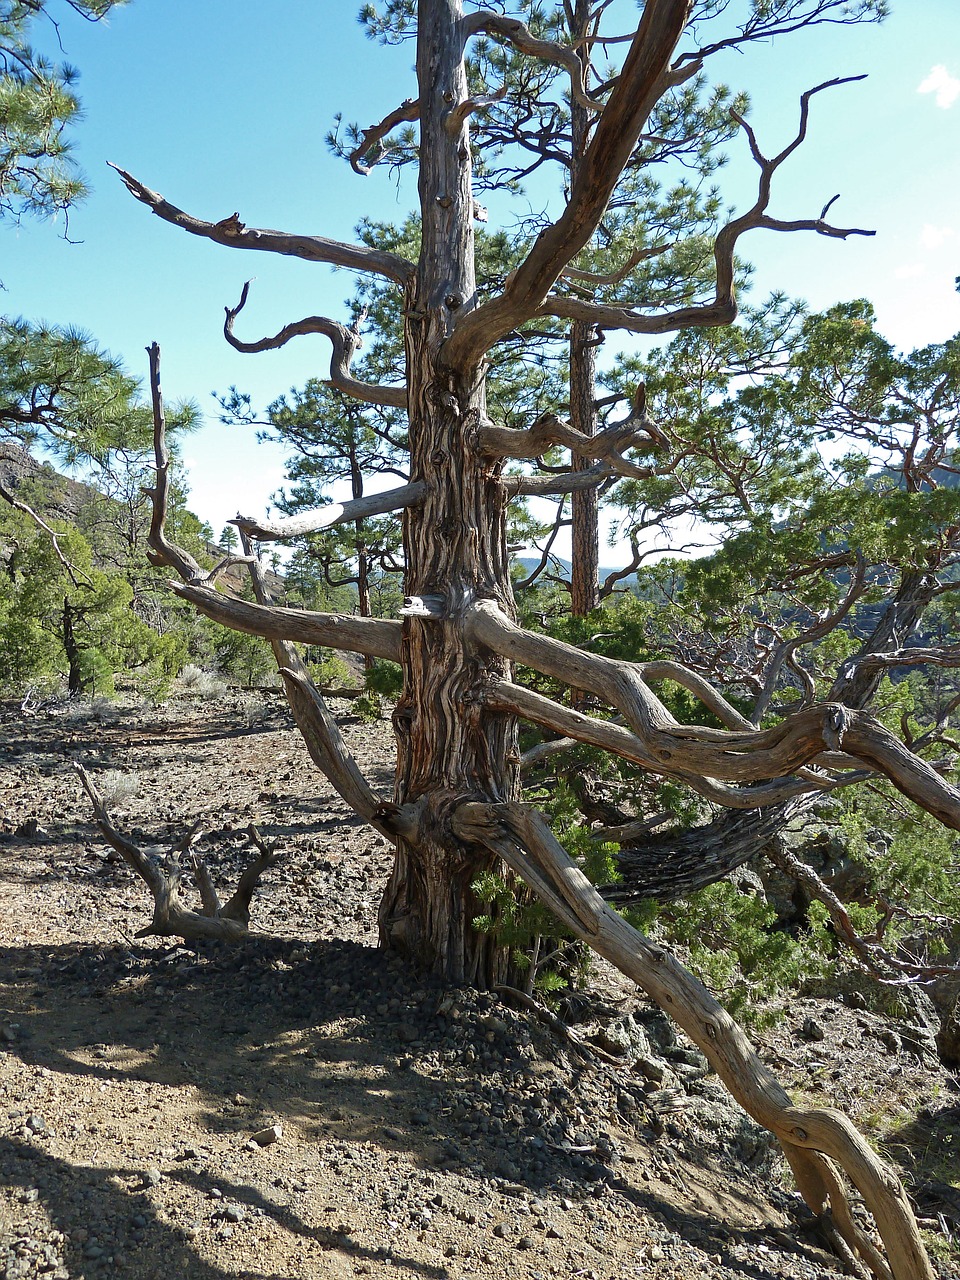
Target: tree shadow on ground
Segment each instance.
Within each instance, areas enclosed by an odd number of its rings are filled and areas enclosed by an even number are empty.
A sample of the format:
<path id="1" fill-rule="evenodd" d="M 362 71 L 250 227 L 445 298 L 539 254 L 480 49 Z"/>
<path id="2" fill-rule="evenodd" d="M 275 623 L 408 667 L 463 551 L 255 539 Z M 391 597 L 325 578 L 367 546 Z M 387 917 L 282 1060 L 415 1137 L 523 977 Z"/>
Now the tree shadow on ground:
<path id="1" fill-rule="evenodd" d="M 768 1237 L 773 1220 L 747 1173 L 740 1188 L 706 1147 L 678 1167 L 669 1135 L 645 1124 L 636 1092 L 563 1059 L 561 1048 L 539 1027 L 469 990 L 449 991 L 405 966 L 396 956 L 345 941 L 308 944 L 283 939 L 254 939 L 243 947 L 83 946 L 0 948 L 0 1000 L 5 1000 L 16 1028 L 7 1046 L 34 1078 L 51 1074 L 76 1076 L 89 1092 L 106 1090 L 115 1107 L 122 1138 L 94 1161 L 91 1147 L 108 1147 L 110 1132 L 66 1132 L 69 1116 L 52 1133 L 25 1129 L 26 1110 L 37 1108 L 42 1120 L 43 1096 L 8 1117 L 9 1137 L 0 1145 L 0 1169 L 15 1186 L 38 1188 L 52 1220 L 68 1236 L 83 1227 L 72 1190 L 78 1179 L 91 1186 L 110 1220 L 128 1224 L 154 1202 L 142 1179 L 158 1174 L 165 1203 L 186 1199 L 185 1215 L 202 1215 L 204 1232 L 222 1231 L 215 1217 L 221 1196 L 268 1220 L 289 1238 L 287 1248 L 324 1252 L 323 1274 L 335 1274 L 332 1257 L 384 1256 L 323 1215 L 333 1207 L 317 1203 L 318 1188 L 332 1182 L 343 1188 L 343 1201 L 363 1214 L 382 1210 L 363 1152 L 378 1148 L 377 1166 L 469 1179 L 487 1194 L 568 1195 L 588 1204 L 594 1197 L 638 1211 L 724 1259 L 732 1243 L 757 1247 Z M 153 1211 L 140 1249 L 162 1252 L 165 1267 L 155 1273 L 205 1279 L 239 1272 L 218 1270 L 179 1224 Z M 637 1143 L 626 1162 L 594 1142 L 597 1123 L 633 1131 Z M 261 1128 L 280 1123 L 283 1139 L 262 1149 L 250 1140 Z M 578 1109 L 585 1082 L 605 1116 L 599 1120 Z M 822 1264 L 824 1257 L 789 1239 L 782 1244 L 789 1251 Z M 447 1275 L 443 1265 L 401 1264 L 422 1275 Z M 761 1278 L 770 1272 L 737 1256 L 739 1272 Z"/>

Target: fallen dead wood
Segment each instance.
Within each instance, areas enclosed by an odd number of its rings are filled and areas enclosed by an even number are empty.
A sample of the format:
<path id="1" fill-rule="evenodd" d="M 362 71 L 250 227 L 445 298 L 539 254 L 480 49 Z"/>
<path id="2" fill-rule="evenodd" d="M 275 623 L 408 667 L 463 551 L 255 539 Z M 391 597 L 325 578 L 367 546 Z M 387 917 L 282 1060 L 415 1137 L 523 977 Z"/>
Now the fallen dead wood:
<path id="1" fill-rule="evenodd" d="M 202 858 L 192 848 L 201 836 L 197 822 L 185 838 L 161 859 L 146 853 L 123 836 L 113 825 L 101 796 L 87 771 L 77 762 L 75 768 L 92 805 L 98 828 L 111 846 L 146 884 L 155 899 L 152 923 L 136 932 L 135 936 L 178 936 L 187 941 L 203 939 L 237 942 L 250 936 L 249 924 L 251 903 L 264 872 L 282 858 L 275 845 L 266 845 L 255 826 L 248 827 L 248 841 L 258 852 L 242 874 L 236 890 L 226 903 L 221 902 L 210 872 Z M 199 893 L 202 905 L 200 913 L 185 906 L 180 899 L 180 885 L 188 870 Z"/>

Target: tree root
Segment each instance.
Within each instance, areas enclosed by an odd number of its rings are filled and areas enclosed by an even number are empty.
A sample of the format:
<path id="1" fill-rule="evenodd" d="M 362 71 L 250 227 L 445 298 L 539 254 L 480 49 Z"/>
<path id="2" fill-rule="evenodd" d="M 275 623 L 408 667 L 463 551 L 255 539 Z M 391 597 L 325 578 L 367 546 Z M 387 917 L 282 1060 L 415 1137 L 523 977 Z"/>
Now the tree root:
<path id="1" fill-rule="evenodd" d="M 236 892 L 222 905 L 206 863 L 191 849 L 199 838 L 199 822 L 180 843 L 172 848 L 162 860 L 145 853 L 121 834 L 112 823 L 103 801 L 87 771 L 78 763 L 75 768 L 93 807 L 97 825 L 105 838 L 137 875 L 146 883 L 155 900 L 152 923 L 137 931 L 136 936 L 178 936 L 187 941 L 210 939 L 232 942 L 242 941 L 250 936 L 249 925 L 251 903 L 264 871 L 278 862 L 282 856 L 275 847 L 266 845 L 255 826 L 248 827 L 248 841 L 259 851 L 241 875 Z M 179 895 L 181 879 L 188 868 L 200 895 L 203 910 L 197 912 L 183 905 Z"/>

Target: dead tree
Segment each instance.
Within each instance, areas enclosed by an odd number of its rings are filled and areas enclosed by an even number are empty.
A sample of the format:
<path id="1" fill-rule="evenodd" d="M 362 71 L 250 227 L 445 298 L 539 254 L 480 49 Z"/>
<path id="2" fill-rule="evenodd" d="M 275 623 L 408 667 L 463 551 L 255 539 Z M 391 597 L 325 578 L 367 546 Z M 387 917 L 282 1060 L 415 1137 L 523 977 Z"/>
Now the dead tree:
<path id="1" fill-rule="evenodd" d="M 392 495 L 393 508 L 403 513 L 407 597 L 400 620 L 388 621 L 284 610 L 273 606 L 259 585 L 256 605 L 222 595 L 162 535 L 163 486 L 158 482 L 154 550 L 180 573 L 179 594 L 218 622 L 271 639 L 297 723 L 314 760 L 361 818 L 396 842 L 396 860 L 380 909 L 381 940 L 449 979 L 489 986 L 505 979 L 509 958 L 491 935 L 473 929 L 478 906 L 472 887 L 481 873 L 507 865 L 573 933 L 621 968 L 682 1025 L 747 1111 L 778 1136 L 807 1203 L 836 1228 L 849 1250 L 883 1280 L 932 1280 L 932 1272 L 901 1182 L 841 1113 L 795 1106 L 723 1008 L 673 957 L 635 931 L 604 903 L 534 809 L 520 802 L 518 719 L 603 748 L 732 808 L 778 804 L 864 769 L 883 773 L 913 802 L 960 830 L 960 792 L 867 714 L 837 703 L 813 705 L 762 730 L 745 721 L 708 682 L 678 666 L 672 673 L 718 715 L 725 729 L 678 724 L 655 694 L 643 665 L 606 659 L 520 628 L 514 620 L 506 537 L 506 505 L 526 481 L 503 474 L 506 459 L 524 455 L 535 430 L 509 438 L 487 415 L 483 381 L 488 352 L 525 322 L 552 315 L 607 329 L 649 334 L 730 323 L 735 318 L 734 253 L 740 236 L 755 228 L 843 237 L 864 232 L 831 225 L 823 215 L 786 222 L 768 213 L 774 174 L 805 138 L 811 99 L 827 84 L 802 95 L 798 134 L 771 159 L 751 126 L 740 122 L 759 174 L 756 202 L 720 229 L 715 241 L 716 295 L 706 303 L 658 310 L 642 299 L 620 304 L 597 303 L 563 287 L 562 273 L 591 238 L 656 103 L 699 73 L 706 55 L 731 41 L 700 46 L 691 0 L 648 0 L 627 49 L 619 73 L 589 100 L 594 118 L 564 211 L 546 226 L 498 295 L 479 302 L 475 282 L 470 117 L 484 104 L 469 95 L 464 57 L 478 35 L 510 42 L 569 71 L 571 95 L 584 97 L 580 60 L 571 48 L 535 37 L 518 21 L 493 11 L 463 12 L 460 0 L 419 0 L 417 28 L 418 94 L 365 133 L 358 168 L 367 169 L 399 120 L 419 122 L 421 250 L 416 263 L 391 252 L 305 235 L 249 228 L 237 216 L 207 221 L 186 213 L 122 170 L 128 189 L 164 221 L 227 247 L 285 254 L 376 274 L 403 290 L 407 386 L 374 387 L 349 373 L 355 335 L 346 326 L 319 316 L 289 324 L 275 342 L 318 332 L 333 342 L 330 383 L 370 403 L 408 406 L 411 480 Z M 335 646 L 400 662 L 405 684 L 393 719 L 398 747 L 394 797 L 378 797 L 347 750 L 336 723 L 302 669 L 293 641 Z M 587 692 L 618 711 L 622 724 L 591 718 L 519 686 L 511 679 L 515 661 Z M 627 463 L 606 434 L 573 437 L 565 436 L 593 467 L 550 478 L 554 493 L 601 481 Z M 854 1220 L 840 1169 L 852 1180 L 875 1217 L 886 1255 Z M 777 5 L 780 16 L 840 20 L 840 0 Z M 163 435 L 158 352 L 152 349 L 152 379 L 159 441 Z M 640 407 L 634 428 L 657 432 Z"/>

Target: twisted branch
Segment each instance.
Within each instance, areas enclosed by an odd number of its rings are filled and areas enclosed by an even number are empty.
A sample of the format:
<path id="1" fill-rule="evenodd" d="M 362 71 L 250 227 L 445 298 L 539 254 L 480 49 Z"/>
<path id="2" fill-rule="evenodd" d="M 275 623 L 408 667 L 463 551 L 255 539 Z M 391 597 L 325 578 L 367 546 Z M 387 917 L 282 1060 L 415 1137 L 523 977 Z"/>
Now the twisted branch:
<path id="1" fill-rule="evenodd" d="M 850 1120 L 838 1111 L 797 1106 L 758 1056 L 742 1030 L 716 1000 L 669 952 L 655 945 L 612 911 L 558 842 L 541 816 L 527 805 L 464 802 L 452 818 L 457 836 L 498 853 L 570 930 L 640 986 L 691 1036 L 742 1108 L 779 1139 L 806 1201 L 818 1217 L 828 1213 L 849 1249 L 884 1280 L 934 1280 L 908 1199 L 896 1173 L 875 1155 Z M 886 1261 L 854 1220 L 833 1161 L 838 1163 L 858 1188 L 877 1223 L 886 1251 Z"/>
<path id="2" fill-rule="evenodd" d="M 130 192 L 162 219 L 189 232 L 228 247 L 271 252 L 384 276 L 403 287 L 415 274 L 415 264 L 394 253 L 346 243 L 311 235 L 300 235 L 266 229 L 246 228 L 236 213 L 215 223 L 199 219 L 178 208 L 114 163 L 109 165 L 117 172 Z"/>
<path id="3" fill-rule="evenodd" d="M 407 404 L 407 389 L 402 386 L 393 387 L 370 383 L 353 377 L 350 368 L 352 359 L 362 343 L 358 330 L 326 317 L 312 316 L 287 324 L 275 335 L 250 342 L 239 340 L 234 333 L 235 319 L 246 304 L 251 283 L 248 279 L 243 286 L 240 299 L 235 307 L 225 307 L 224 338 L 237 350 L 243 353 L 258 353 L 279 348 L 296 337 L 320 333 L 331 341 L 332 348 L 328 383 L 348 395 L 370 404 L 405 409 Z"/>

